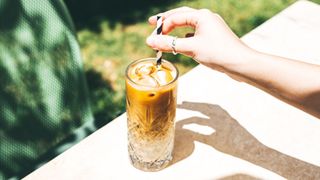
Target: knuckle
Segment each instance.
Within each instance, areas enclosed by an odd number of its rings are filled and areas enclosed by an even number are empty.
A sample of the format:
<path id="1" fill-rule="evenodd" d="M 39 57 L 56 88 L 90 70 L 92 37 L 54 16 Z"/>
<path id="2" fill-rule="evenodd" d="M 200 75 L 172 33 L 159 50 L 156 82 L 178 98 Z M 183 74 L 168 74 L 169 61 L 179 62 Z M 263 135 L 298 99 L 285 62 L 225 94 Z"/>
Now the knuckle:
<path id="1" fill-rule="evenodd" d="M 201 9 L 199 10 L 202 15 L 207 17 L 210 18 L 219 19 L 217 20 L 221 19 L 221 16 L 217 13 L 215 13 L 211 11 L 208 9 Z"/>
<path id="2" fill-rule="evenodd" d="M 213 13 L 213 16 L 217 18 L 221 18 L 221 16 L 217 13 Z"/>
<path id="3" fill-rule="evenodd" d="M 219 14 L 215 13 L 212 15 L 213 19 L 215 19 L 217 21 L 223 21 L 223 19 Z"/>

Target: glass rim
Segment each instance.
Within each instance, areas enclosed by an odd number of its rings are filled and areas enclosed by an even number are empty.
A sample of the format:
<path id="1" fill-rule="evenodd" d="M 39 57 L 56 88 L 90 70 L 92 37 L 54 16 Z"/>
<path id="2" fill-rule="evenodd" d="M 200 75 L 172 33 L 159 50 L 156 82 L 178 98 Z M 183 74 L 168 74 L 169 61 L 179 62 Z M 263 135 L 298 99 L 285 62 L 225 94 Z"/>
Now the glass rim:
<path id="1" fill-rule="evenodd" d="M 139 59 L 135 60 L 128 65 L 126 69 L 125 74 L 126 79 L 127 79 L 132 83 L 135 85 L 143 87 L 152 88 L 162 88 L 170 85 L 176 82 L 179 76 L 179 72 L 177 68 L 174 64 L 167 60 L 163 59 L 161 60 L 163 61 L 171 65 L 172 65 L 172 66 L 176 72 L 176 75 L 173 80 L 168 83 L 164 85 L 161 85 L 157 87 L 152 86 L 148 85 L 145 85 L 139 84 L 134 81 L 130 78 L 128 74 L 129 68 L 133 66 L 135 64 L 145 61 L 154 60 L 155 62 L 156 58 L 153 58 L 149 57 L 151 58 L 147 58 Z"/>

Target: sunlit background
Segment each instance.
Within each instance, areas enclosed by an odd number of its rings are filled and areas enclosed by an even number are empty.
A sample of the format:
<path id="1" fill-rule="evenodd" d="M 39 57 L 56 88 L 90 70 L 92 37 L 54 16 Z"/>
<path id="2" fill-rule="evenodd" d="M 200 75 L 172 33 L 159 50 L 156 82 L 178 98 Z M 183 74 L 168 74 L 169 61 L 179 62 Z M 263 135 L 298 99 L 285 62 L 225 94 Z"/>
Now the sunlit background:
<path id="1" fill-rule="evenodd" d="M 184 6 L 188 6 L 194 8 L 206 8 L 218 13 L 222 16 L 235 33 L 240 37 L 261 24 L 294 2 L 296 0 L 192 0 L 137 0 L 133 1 L 127 0 L 108 1 L 100 0 L 93 0 L 89 2 L 84 0 L 64 0 L 67 6 L 75 23 L 84 63 L 86 75 L 89 85 L 93 112 L 96 118 L 102 119 L 106 122 L 110 121 L 120 114 L 125 111 L 124 82 L 124 72 L 127 65 L 132 61 L 137 59 L 155 56 L 155 52 L 145 45 L 145 40 L 152 31 L 154 27 L 150 26 L 147 22 L 149 16 L 174 8 Z M 181 55 L 174 56 L 166 53 L 165 58 L 174 62 L 182 74 L 193 68 L 197 63 L 190 59 Z M 176 35 L 182 37 L 192 29 L 180 29 L 173 32 Z M 315 2 L 320 2 L 320 0 L 315 0 Z"/>
<path id="2" fill-rule="evenodd" d="M 187 6 L 198 9 L 205 8 L 220 14 L 235 33 L 240 37 L 247 33 L 290 5 L 296 0 L 148 0 L 21 0 L 17 1 L 7 0 L 0 0 L 0 126 L 0 180 L 16 175 L 19 179 L 80 141 L 85 137 L 111 121 L 125 111 L 125 96 L 124 75 L 126 66 L 134 60 L 155 56 L 155 52 L 144 43 L 146 39 L 155 28 L 146 23 L 149 16 L 178 7 Z M 182 75 L 198 64 L 187 56 L 164 54 L 164 58 L 174 63 Z M 83 75 L 82 66 L 77 44 L 63 4 L 61 2 L 65 3 L 76 29 L 76 34 L 81 50 L 85 79 Z M 184 37 L 186 33 L 192 32 L 192 28 L 180 28 L 171 33 L 175 36 Z M 89 98 L 91 109 L 88 103 L 86 83 L 89 88 Z M 320 4 L 320 0 L 312 1 Z"/>

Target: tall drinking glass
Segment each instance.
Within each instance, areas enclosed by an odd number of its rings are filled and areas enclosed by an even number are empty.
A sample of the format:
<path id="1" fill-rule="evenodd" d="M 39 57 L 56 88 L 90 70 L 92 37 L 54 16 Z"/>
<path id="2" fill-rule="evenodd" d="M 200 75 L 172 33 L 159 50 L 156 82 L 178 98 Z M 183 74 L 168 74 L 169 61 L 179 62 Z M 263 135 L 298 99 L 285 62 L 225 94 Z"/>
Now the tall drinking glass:
<path id="1" fill-rule="evenodd" d="M 174 141 L 174 125 L 176 109 L 178 69 L 169 61 L 163 60 L 162 61 L 161 65 L 156 65 L 156 58 L 148 58 L 135 61 L 128 66 L 126 72 L 126 106 L 127 110 L 128 142 L 128 149 L 130 160 L 134 167 L 146 171 L 156 171 L 164 168 L 172 159 L 172 153 Z"/>

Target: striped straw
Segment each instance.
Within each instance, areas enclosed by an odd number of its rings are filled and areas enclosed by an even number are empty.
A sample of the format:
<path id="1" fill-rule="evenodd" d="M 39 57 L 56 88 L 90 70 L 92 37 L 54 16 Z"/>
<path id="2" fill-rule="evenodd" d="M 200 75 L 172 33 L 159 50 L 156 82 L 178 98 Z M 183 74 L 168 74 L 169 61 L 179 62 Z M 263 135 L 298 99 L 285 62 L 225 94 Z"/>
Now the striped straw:
<path id="1" fill-rule="evenodd" d="M 160 17 L 158 14 L 157 19 L 157 24 L 156 31 L 157 35 L 162 35 L 162 23 L 163 19 L 161 15 Z M 158 50 L 156 51 L 157 53 L 157 66 L 161 65 L 162 56 L 162 52 Z"/>

